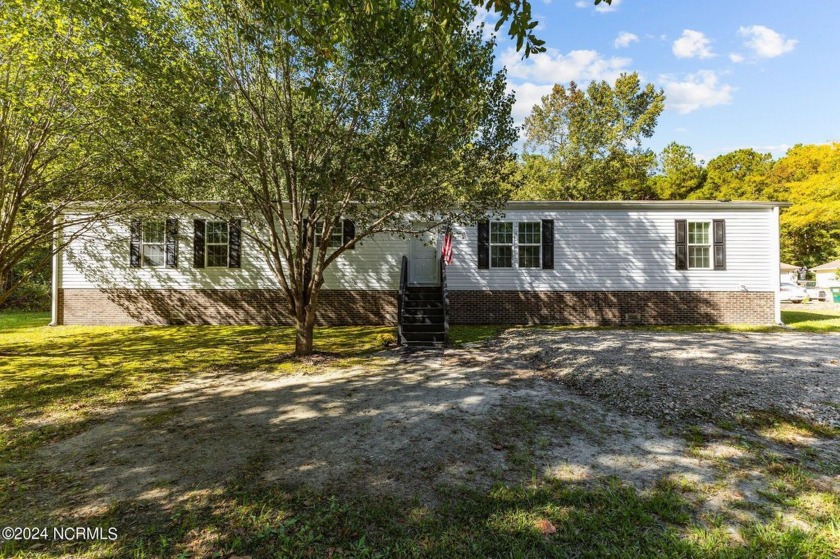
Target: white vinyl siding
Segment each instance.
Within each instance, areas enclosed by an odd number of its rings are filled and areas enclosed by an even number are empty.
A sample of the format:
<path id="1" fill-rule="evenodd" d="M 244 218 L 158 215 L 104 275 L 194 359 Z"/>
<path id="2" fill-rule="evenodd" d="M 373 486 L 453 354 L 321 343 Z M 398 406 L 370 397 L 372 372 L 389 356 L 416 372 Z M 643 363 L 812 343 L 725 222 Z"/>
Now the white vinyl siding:
<path id="1" fill-rule="evenodd" d="M 513 227 L 513 266 L 480 270 L 477 266 L 477 229 L 475 225 L 453 226 L 453 262 L 446 268 L 449 290 L 620 291 L 774 291 L 778 289 L 778 258 L 772 258 L 772 209 L 693 210 L 689 209 L 616 209 L 508 210 L 503 219 L 514 224 L 554 219 L 554 270 L 521 267 L 516 256 L 518 226 Z M 207 289 L 279 289 L 278 283 L 257 243 L 246 234 L 242 234 L 242 269 L 217 268 L 196 269 L 186 264 L 177 268 L 129 268 L 130 228 L 128 223 L 109 222 L 86 231 L 61 254 L 59 287 L 72 288 Z M 380 235 L 366 239 L 353 250 L 346 251 L 325 270 L 324 289 L 355 290 L 398 290 L 401 255 L 409 255 L 408 241 L 395 235 Z M 675 222 L 678 218 L 693 222 L 726 219 L 727 270 L 675 270 Z M 184 263 L 192 263 L 193 239 L 191 226 L 186 234 L 179 235 L 179 253 Z M 184 224 L 205 216 L 186 213 L 178 216 Z"/>
<path id="2" fill-rule="evenodd" d="M 505 219 L 514 222 L 535 222 L 545 219 L 554 219 L 554 269 L 508 268 L 477 269 L 477 231 L 475 225 L 454 227 L 453 263 L 446 269 L 449 290 L 620 291 L 776 291 L 770 276 L 777 275 L 778 262 L 771 259 L 773 211 L 769 209 L 696 210 L 688 209 L 615 209 L 511 210 L 504 211 Z M 715 219 L 726 220 L 727 270 L 702 269 L 675 270 L 675 234 L 674 221 L 679 219 L 711 222 Z"/>

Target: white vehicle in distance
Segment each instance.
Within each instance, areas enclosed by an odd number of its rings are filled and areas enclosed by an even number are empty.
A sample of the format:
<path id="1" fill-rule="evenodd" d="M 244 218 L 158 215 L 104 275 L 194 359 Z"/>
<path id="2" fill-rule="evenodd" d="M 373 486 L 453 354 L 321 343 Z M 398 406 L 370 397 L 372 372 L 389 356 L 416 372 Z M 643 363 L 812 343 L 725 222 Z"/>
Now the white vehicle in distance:
<path id="1" fill-rule="evenodd" d="M 808 294 L 805 289 L 793 283 L 785 282 L 780 283 L 781 301 L 788 301 L 792 303 L 801 303 L 808 298 Z"/>
<path id="2" fill-rule="evenodd" d="M 823 302 L 827 300 L 827 293 L 826 289 L 821 288 L 817 288 L 815 281 L 807 281 L 803 282 L 799 282 L 799 285 L 805 290 L 807 294 L 809 299 L 816 300 Z"/>

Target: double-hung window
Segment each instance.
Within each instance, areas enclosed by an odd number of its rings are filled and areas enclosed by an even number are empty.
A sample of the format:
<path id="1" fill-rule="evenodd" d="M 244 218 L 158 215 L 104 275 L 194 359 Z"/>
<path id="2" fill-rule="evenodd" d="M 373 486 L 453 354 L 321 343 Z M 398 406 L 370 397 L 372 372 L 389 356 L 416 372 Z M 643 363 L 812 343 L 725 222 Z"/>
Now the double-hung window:
<path id="1" fill-rule="evenodd" d="M 142 221 L 142 267 L 163 267 L 166 263 L 165 249 L 166 231 L 166 223 L 164 220 Z"/>
<path id="2" fill-rule="evenodd" d="M 328 243 L 328 248 L 336 248 L 341 247 L 344 243 L 344 239 L 342 225 L 343 222 L 339 221 L 333 226 Z M 322 223 L 318 222 L 316 226 L 315 237 L 315 244 L 316 248 L 321 245 L 322 235 L 321 233 L 322 229 Z"/>
<path id="3" fill-rule="evenodd" d="M 707 269 L 711 268 L 711 222 L 688 222 L 687 228 L 688 269 Z"/>
<path id="4" fill-rule="evenodd" d="M 541 236 L 542 222 L 518 222 L 518 236 L 517 241 L 518 247 L 518 266 L 521 268 L 541 268 L 541 249 L 542 241 Z"/>
<path id="5" fill-rule="evenodd" d="M 206 259 L 205 266 L 209 268 L 216 267 L 228 267 L 229 243 L 229 226 L 227 222 L 223 221 L 206 221 Z"/>
<path id="6" fill-rule="evenodd" d="M 511 268 L 513 264 L 513 222 L 490 222 L 490 268 Z"/>

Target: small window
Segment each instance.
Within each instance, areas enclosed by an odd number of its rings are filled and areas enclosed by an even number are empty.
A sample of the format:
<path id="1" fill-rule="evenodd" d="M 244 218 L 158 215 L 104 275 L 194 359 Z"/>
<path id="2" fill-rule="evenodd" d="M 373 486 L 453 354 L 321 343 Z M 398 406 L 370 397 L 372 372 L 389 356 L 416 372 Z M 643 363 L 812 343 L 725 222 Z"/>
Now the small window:
<path id="1" fill-rule="evenodd" d="M 341 247 L 344 243 L 342 223 L 339 220 L 333 228 L 329 240 L 328 248 L 336 248 Z M 316 224 L 315 239 L 315 245 L 316 249 L 320 245 L 322 237 L 321 232 L 322 228 L 321 223 Z"/>
<path id="2" fill-rule="evenodd" d="M 518 225 L 518 264 L 520 268 L 541 268 L 541 232 L 542 226 L 541 222 L 520 222 Z"/>
<path id="3" fill-rule="evenodd" d="M 166 262 L 165 253 L 165 221 L 159 221 L 144 221 L 142 224 L 142 267 L 160 267 L 165 266 Z"/>
<path id="4" fill-rule="evenodd" d="M 688 222 L 688 269 L 706 269 L 711 268 L 711 224 L 708 222 Z"/>
<path id="5" fill-rule="evenodd" d="M 511 268 L 513 261 L 513 223 L 509 222 L 490 222 L 490 264 L 492 268 Z"/>
<path id="6" fill-rule="evenodd" d="M 209 268 L 214 267 L 228 267 L 229 242 L 229 236 L 228 223 L 223 221 L 208 221 L 206 224 L 206 259 L 205 266 Z"/>

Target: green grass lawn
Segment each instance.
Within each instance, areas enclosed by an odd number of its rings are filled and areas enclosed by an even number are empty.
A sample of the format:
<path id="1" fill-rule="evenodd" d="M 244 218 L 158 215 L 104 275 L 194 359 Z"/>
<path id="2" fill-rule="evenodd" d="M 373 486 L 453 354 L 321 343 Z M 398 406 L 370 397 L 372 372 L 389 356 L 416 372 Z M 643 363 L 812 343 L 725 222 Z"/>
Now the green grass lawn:
<path id="1" fill-rule="evenodd" d="M 796 330 L 815 332 L 840 332 L 840 304 L 838 304 L 835 309 L 830 310 L 822 309 L 811 310 L 804 306 L 802 310 L 782 310 L 782 320 L 788 326 Z"/>
<path id="2" fill-rule="evenodd" d="M 31 450 L 42 442 L 77 432 L 89 417 L 103 406 L 124 402 L 171 384 L 191 375 L 216 371 L 234 372 L 261 369 L 282 373 L 307 366 L 281 358 L 294 350 L 294 331 L 290 328 L 243 326 L 105 327 L 48 327 L 49 317 L 47 313 L 0 313 L 0 457 Z M 382 348 L 382 338 L 394 332 L 392 327 L 336 327 L 316 329 L 316 351 L 330 353 L 352 365 L 354 358 Z"/>
<path id="3" fill-rule="evenodd" d="M 784 442 L 787 432 L 799 427 L 771 417 L 759 425 L 727 426 L 734 431 L 713 442 L 692 431 L 686 435 L 696 453 L 723 440 L 744 449 L 744 457 L 719 463 L 723 473 L 767 478 L 762 490 L 773 506 L 745 510 L 746 521 L 705 510 L 703 504 L 717 489 L 668 479 L 642 492 L 609 477 L 581 482 L 534 478 L 530 484 L 495 487 L 489 491 L 466 487 L 448 492 L 439 509 L 411 501 L 318 493 L 265 481 L 259 455 L 223 486 L 163 510 L 140 501 L 122 501 L 81 521 L 43 517 L 43 511 L 29 509 L 27 490 L 73 491 L 64 479 L 38 471 L 36 465 L 21 466 L 34 449 L 83 431 L 110 405 L 126 402 L 195 374 L 216 370 L 232 374 L 261 369 L 281 375 L 304 365 L 276 359 L 292 350 L 295 337 L 289 328 L 207 326 L 183 327 L 48 327 L 45 313 L 0 313 L 0 526 L 24 519 L 44 525 L 68 524 L 119 528 L 121 537 L 115 542 L 81 541 L 67 544 L 0 541 L 0 555 L 14 557 L 309 557 L 592 557 L 697 557 L 701 558 L 830 557 L 840 554 L 840 498 L 820 481 L 827 475 L 840 475 L 837 464 L 825 464 L 810 446 L 781 457 L 775 449 L 742 439 L 743 434 L 771 429 Z M 315 347 L 349 363 L 382 346 L 382 337 L 394 332 L 390 327 L 319 328 Z M 831 331 L 840 330 L 840 314 L 787 311 L 785 321 L 800 330 Z M 499 334 L 499 326 L 454 327 L 451 334 L 454 344 L 483 342 Z M 793 520 L 804 519 L 811 528 L 802 528 Z"/>

